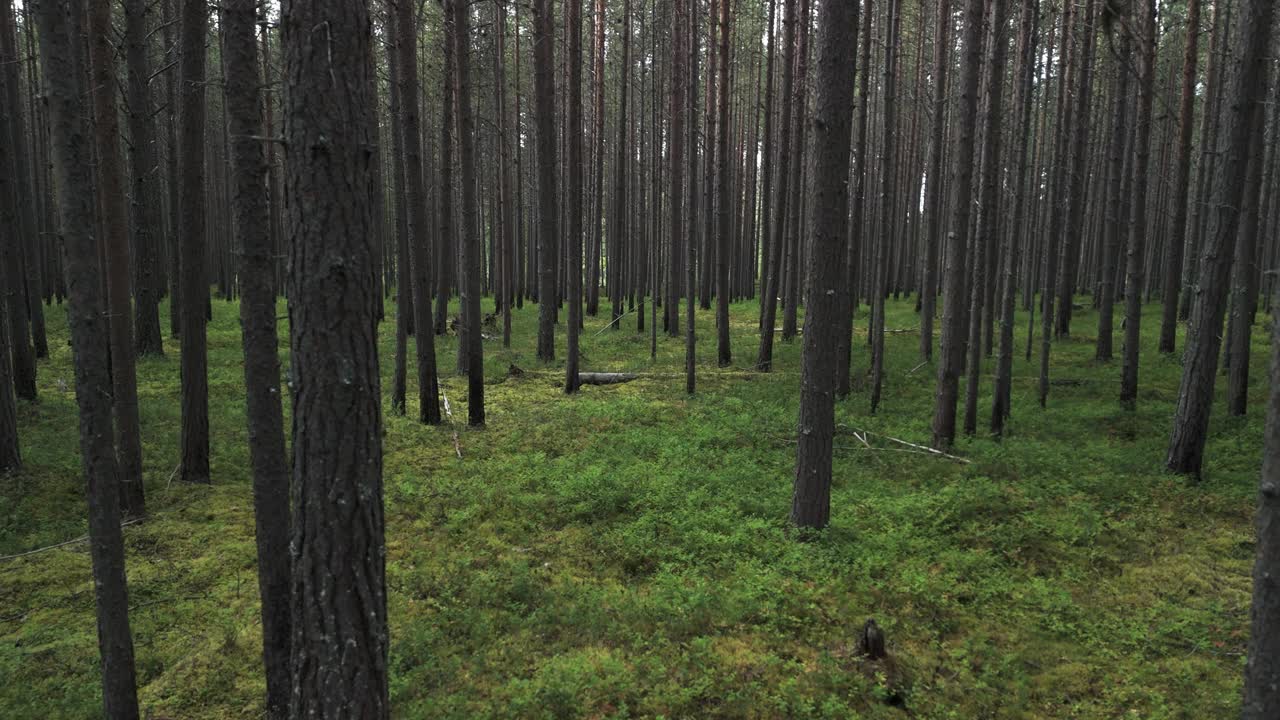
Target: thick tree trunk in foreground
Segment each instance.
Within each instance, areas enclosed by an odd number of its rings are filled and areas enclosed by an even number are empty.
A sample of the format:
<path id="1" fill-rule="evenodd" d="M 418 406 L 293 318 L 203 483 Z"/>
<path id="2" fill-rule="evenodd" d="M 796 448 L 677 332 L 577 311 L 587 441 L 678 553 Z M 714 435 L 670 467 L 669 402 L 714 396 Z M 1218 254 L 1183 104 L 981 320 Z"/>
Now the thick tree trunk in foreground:
<path id="1" fill-rule="evenodd" d="M 1266 56 L 1275 9 L 1274 3 L 1267 0 L 1242 0 L 1233 45 L 1237 54 L 1225 91 L 1221 134 L 1214 178 L 1208 230 L 1198 272 L 1199 296 L 1193 307 L 1183 358 L 1183 373 L 1165 467 L 1176 473 L 1200 475 L 1216 376 L 1230 272 L 1238 226 L 1248 157 L 1251 152 L 1254 106 L 1263 99 Z M 1257 687 L 1256 692 L 1277 692 Z"/>
<path id="2" fill-rule="evenodd" d="M 375 170 L 370 112 L 375 78 L 370 75 L 371 24 L 366 2 L 346 0 L 285 0 L 281 15 L 284 77 L 284 138 L 286 145 L 286 232 L 290 244 L 288 286 L 293 397 L 292 674 L 291 718 L 388 718 L 388 645 L 382 481 L 382 427 L 376 334 L 374 266 L 376 238 L 367 178 Z M 342 84 L 334 84 L 334 68 L 342 68 Z M 418 335 L 431 335 L 424 320 Z"/>
<path id="3" fill-rule="evenodd" d="M 808 264 L 809 289 L 807 294 L 797 455 L 790 522 L 800 528 L 823 528 L 829 523 L 832 470 L 832 440 L 835 427 L 834 406 L 837 377 L 839 327 L 848 323 L 844 261 L 847 232 L 849 153 L 851 134 L 853 84 L 846 79 L 854 77 L 858 4 L 845 0 L 822 0 L 818 18 L 816 103 L 810 130 L 811 196 L 808 209 L 813 241 Z"/>
<path id="4" fill-rule="evenodd" d="M 65 248 L 69 322 L 75 369 L 81 460 L 87 484 L 89 530 L 105 714 L 111 720 L 134 720 L 139 717 L 136 688 L 133 647 L 128 616 L 128 599 L 119 500 L 119 479 L 113 439 L 111 400 L 105 389 L 110 387 L 108 360 L 109 347 L 99 272 L 94 223 L 92 166 L 82 79 L 85 74 L 72 19 L 80 4 L 61 0 L 45 0 L 37 4 L 41 60 L 46 76 L 46 101 L 60 231 Z"/>
<path id="5" fill-rule="evenodd" d="M 240 313 L 242 330 L 250 460 L 253 472 L 254 507 L 268 715 L 274 719 L 288 715 L 290 642 L 289 477 L 283 424 L 275 298 L 273 289 L 274 263 L 270 231 L 266 166 L 263 144 L 262 104 L 258 80 L 260 76 L 255 29 L 257 10 L 256 0 L 227 0 L 223 6 L 223 50 L 227 73 L 225 92 L 228 116 L 234 191 L 232 206 L 234 226 L 241 253 L 239 277 L 241 293 Z"/>
<path id="6" fill-rule="evenodd" d="M 181 97 L 180 132 L 180 218 L 184 218 L 180 232 L 181 350 L 181 477 L 185 482 L 210 483 L 206 315 L 209 297 L 209 285 L 206 272 L 205 176 L 205 40 L 207 25 L 207 6 L 204 0 L 182 0 L 180 41 L 182 49 L 179 86 Z"/>

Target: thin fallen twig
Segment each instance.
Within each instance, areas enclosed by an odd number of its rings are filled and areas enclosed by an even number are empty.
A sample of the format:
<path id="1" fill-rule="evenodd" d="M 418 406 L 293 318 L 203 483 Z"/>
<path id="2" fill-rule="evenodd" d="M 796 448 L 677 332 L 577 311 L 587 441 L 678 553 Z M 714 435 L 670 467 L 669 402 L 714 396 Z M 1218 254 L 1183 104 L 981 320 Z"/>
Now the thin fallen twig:
<path id="1" fill-rule="evenodd" d="M 971 464 L 972 460 L 944 452 L 931 447 L 914 443 L 890 436 L 841 424 L 839 427 L 846 428 L 852 431 L 854 435 L 865 443 L 868 436 L 874 436 L 912 448 L 925 454 L 929 454 L 965 464 Z"/>
<path id="2" fill-rule="evenodd" d="M 452 438 L 457 457 L 461 460 L 463 456 L 461 452 L 460 445 L 459 436 L 455 425 L 450 403 L 442 385 L 440 389 L 443 400 L 446 416 L 450 423 L 452 428 Z"/>
<path id="3" fill-rule="evenodd" d="M 635 309 L 627 312 L 620 315 L 612 321 L 599 331 L 593 335 L 593 337 L 597 336 L 612 326 L 617 323 L 625 317 L 635 312 Z"/>
<path id="4" fill-rule="evenodd" d="M 6 561 L 37 554 L 50 550 L 89 540 L 88 534 L 76 538 L 55 544 L 11 555 L 0 556 L 0 561 Z M 121 528 L 141 522 L 144 518 L 135 518 L 121 523 Z"/>

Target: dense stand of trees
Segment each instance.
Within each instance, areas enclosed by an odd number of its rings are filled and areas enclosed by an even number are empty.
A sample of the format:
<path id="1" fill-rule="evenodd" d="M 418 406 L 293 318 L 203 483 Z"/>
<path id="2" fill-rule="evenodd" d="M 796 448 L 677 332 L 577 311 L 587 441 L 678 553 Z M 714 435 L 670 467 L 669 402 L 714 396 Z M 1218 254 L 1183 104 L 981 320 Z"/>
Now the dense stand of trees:
<path id="1" fill-rule="evenodd" d="M 829 523 L 835 400 L 893 413 L 884 375 L 888 299 L 914 298 L 919 316 L 919 358 L 937 375 L 932 445 L 953 447 L 964 378 L 963 435 L 977 435 L 981 394 L 990 392 L 990 432 L 1007 437 L 1016 418 L 1011 389 L 1016 343 L 1038 367 L 1038 405 L 1052 413 L 1050 358 L 1085 303 L 1099 312 L 1095 359 L 1113 363 L 1116 303 L 1123 299 L 1115 394 L 1126 412 L 1142 400 L 1142 315 L 1159 299 L 1159 352 L 1174 353 L 1183 319 L 1182 381 L 1164 465 L 1193 478 L 1202 474 L 1217 379 L 1225 368 L 1229 413 L 1249 413 L 1250 343 L 1258 313 L 1280 289 L 1272 272 L 1280 258 L 1280 104 L 1273 3 L 1268 0 L 923 0 L 653 0 L 411 3 L 398 0 L 228 0 L 214 8 L 203 0 L 0 0 L 0 471 L 21 466 L 18 407 L 39 400 L 48 306 L 64 302 L 71 325 L 108 716 L 136 717 L 120 516 L 146 514 L 135 357 L 165 353 L 161 301 L 169 300 L 169 339 L 181 348 L 181 480 L 210 483 L 206 323 L 224 299 L 240 299 L 270 713 L 387 715 L 387 644 L 381 488 L 382 403 L 375 335 L 388 300 L 397 307 L 391 411 L 407 411 L 409 337 L 414 339 L 419 421 L 442 422 L 435 336 L 456 332 L 470 426 L 485 425 L 485 342 L 511 343 L 512 310 L 538 303 L 537 359 L 556 363 L 558 324 L 565 322 L 565 392 L 580 388 L 583 317 L 597 315 L 603 294 L 612 331 L 646 332 L 656 357 L 659 325 L 675 340 L 684 328 L 686 392 L 696 391 L 698 333 L 715 331 L 717 367 L 732 366 L 730 303 L 759 298 L 759 344 L 748 370 L 774 371 L 775 337 L 804 339 L 792 523 L 815 530 Z M 1255 627 L 1246 705 L 1250 718 L 1278 713 L 1274 529 L 1280 422 L 1270 417 L 1260 505 Z M 281 296 L 290 316 L 292 445 L 285 444 L 276 321 Z M 867 354 L 853 323 L 865 302 Z M 694 302 L 709 310 L 715 319 L 695 328 Z M 1013 323 L 1019 307 L 1029 316 L 1023 339 Z"/>

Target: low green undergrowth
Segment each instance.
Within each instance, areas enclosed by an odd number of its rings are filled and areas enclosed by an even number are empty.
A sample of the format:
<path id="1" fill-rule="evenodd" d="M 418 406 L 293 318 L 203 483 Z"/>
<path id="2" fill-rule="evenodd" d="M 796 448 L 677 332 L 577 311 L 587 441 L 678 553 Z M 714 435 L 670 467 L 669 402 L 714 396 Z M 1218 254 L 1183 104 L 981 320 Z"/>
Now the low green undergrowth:
<path id="1" fill-rule="evenodd" d="M 1214 718 L 1236 714 L 1245 648 L 1253 542 L 1251 516 L 1261 448 L 1266 358 L 1264 337 L 1255 338 L 1250 416 L 1238 420 L 1215 408 L 1205 479 L 1195 484 L 1160 471 L 1181 368 L 1155 352 L 1155 313 L 1148 309 L 1138 411 L 1125 413 L 1117 405 L 1119 365 L 1093 362 L 1094 312 L 1077 312 L 1074 337 L 1055 344 L 1048 409 L 1036 405 L 1035 364 L 1016 358 L 1012 421 L 1002 443 L 981 434 L 956 445 L 967 464 L 918 452 L 885 437 L 927 444 L 936 367 L 920 363 L 912 302 L 889 303 L 885 398 L 874 416 L 861 389 L 838 406 L 832 527 L 800 543 L 787 531 L 802 343 L 778 342 L 774 373 L 754 374 L 757 304 L 732 307 L 733 368 L 716 369 L 712 312 L 699 312 L 699 386 L 693 397 L 683 394 L 683 340 L 660 336 L 655 361 L 631 314 L 607 330 L 607 311 L 585 322 L 582 369 L 639 371 L 639 381 L 563 396 L 562 365 L 534 361 L 536 306 L 515 312 L 512 350 L 486 339 L 487 428 L 465 428 L 465 382 L 451 374 L 457 339 L 437 342 L 442 380 L 457 426 L 425 427 L 415 423 L 416 388 L 410 387 L 409 416 L 386 418 L 385 455 L 392 698 L 397 717 L 504 718 L 744 717 L 767 718 Z M 177 345 L 168 339 L 165 358 L 143 360 L 138 369 L 150 519 L 125 529 L 140 695 L 146 713 L 175 718 L 260 718 L 263 691 L 239 327 L 236 305 L 216 301 L 209 333 L 213 486 L 191 487 L 174 480 L 179 426 Z M 0 563 L 0 718 L 88 718 L 101 716 L 92 585 L 86 544 L 77 543 Z M 85 533 L 70 355 L 63 323 L 56 323 L 50 358 L 40 364 L 40 402 L 19 407 L 25 470 L 0 478 L 0 555 L 25 552 Z M 869 616 L 885 628 L 892 664 L 870 669 L 857 657 L 855 635 Z M 389 392 L 395 306 L 380 331 L 384 397 Z M 865 335 L 858 336 L 855 364 L 866 367 Z M 984 381 L 980 426 L 986 424 L 990 382 Z"/>

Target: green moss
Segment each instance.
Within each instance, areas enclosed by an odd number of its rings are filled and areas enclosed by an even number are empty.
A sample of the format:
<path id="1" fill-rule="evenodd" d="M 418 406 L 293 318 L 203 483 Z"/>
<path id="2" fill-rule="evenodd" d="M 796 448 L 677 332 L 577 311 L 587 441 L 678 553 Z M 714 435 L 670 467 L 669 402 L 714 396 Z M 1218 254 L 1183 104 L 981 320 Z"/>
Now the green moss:
<path id="1" fill-rule="evenodd" d="M 928 442 L 935 368 L 918 364 L 915 333 L 890 333 L 882 412 L 870 417 L 863 392 L 838 405 L 832 528 L 800 544 L 787 531 L 798 395 L 799 343 L 777 343 L 775 373 L 754 374 L 756 304 L 733 306 L 734 369 L 716 369 L 712 313 L 699 312 L 699 393 L 683 394 L 683 342 L 660 335 L 656 361 L 628 315 L 614 331 L 603 317 L 586 318 L 584 369 L 642 371 L 640 381 L 563 396 L 561 362 L 543 366 L 533 358 L 536 306 L 515 313 L 513 350 L 486 341 L 487 429 L 465 428 L 466 383 L 449 372 L 441 377 L 457 426 L 419 426 L 412 386 L 407 417 L 388 416 L 384 443 L 393 703 L 402 717 L 506 718 L 725 717 L 902 718 L 885 700 L 898 694 L 919 718 L 1227 717 L 1237 712 L 1253 552 L 1251 518 L 1261 444 L 1264 379 L 1257 372 L 1248 419 L 1213 415 L 1206 480 L 1194 486 L 1160 471 L 1180 370 L 1177 360 L 1156 355 L 1154 323 L 1147 323 L 1138 412 L 1124 414 L 1115 403 L 1120 367 L 1093 362 L 1094 313 L 1077 312 L 1077 338 L 1054 346 L 1052 390 L 1047 411 L 1035 402 L 1035 364 L 1015 359 L 1012 421 L 1003 443 L 981 435 L 957 443 L 970 465 L 890 449 L 867 450 L 850 430 L 864 429 L 918 443 Z M 141 699 L 147 713 L 184 718 L 254 718 L 262 713 L 258 603 L 237 307 L 217 301 L 209 334 L 213 486 L 193 487 L 170 481 L 178 458 L 178 348 L 138 364 L 150 520 L 125 530 Z M 88 548 L 82 543 L 0 563 L 0 712 L 3 718 L 89 718 L 101 716 Z M 50 357 L 40 365 L 40 402 L 19 407 L 25 470 L 0 478 L 0 556 L 75 538 L 86 531 L 66 330 L 55 322 Z M 885 629 L 896 665 L 890 673 L 858 663 L 853 639 L 869 615 Z M 380 330 L 384 393 L 390 388 L 394 306 Z M 890 302 L 887 327 L 916 328 L 911 302 Z M 439 367 L 452 370 L 456 338 L 437 342 Z M 866 365 L 865 335 L 858 334 L 855 364 Z M 1260 337 L 1251 362 L 1266 366 Z M 990 382 L 980 401 L 984 423 Z"/>

